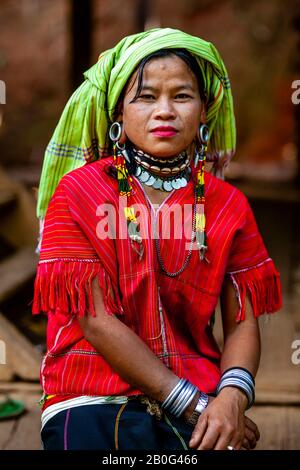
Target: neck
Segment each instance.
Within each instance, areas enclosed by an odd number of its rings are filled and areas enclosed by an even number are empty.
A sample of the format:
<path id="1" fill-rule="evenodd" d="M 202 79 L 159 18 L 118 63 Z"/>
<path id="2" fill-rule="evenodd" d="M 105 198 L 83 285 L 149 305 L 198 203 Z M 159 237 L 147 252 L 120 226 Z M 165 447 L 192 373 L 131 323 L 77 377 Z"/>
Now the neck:
<path id="1" fill-rule="evenodd" d="M 162 178 L 177 175 L 188 167 L 190 163 L 190 160 L 186 152 L 184 151 L 177 155 L 166 159 L 157 157 L 151 156 L 140 150 L 133 148 L 132 151 L 132 155 L 137 165 L 146 170 L 150 173 L 162 177 Z"/>
<path id="2" fill-rule="evenodd" d="M 140 156 L 142 158 L 146 158 L 154 161 L 163 163 L 167 165 L 167 164 L 187 156 L 187 152 L 184 150 L 180 153 L 167 156 L 159 156 L 144 152 L 143 150 L 132 146 L 132 150 L 135 154 Z"/>
<path id="3" fill-rule="evenodd" d="M 152 189 L 170 192 L 174 189 L 180 189 L 188 184 L 190 173 L 190 159 L 185 151 L 171 159 L 162 159 L 151 156 L 142 151 L 132 147 L 129 151 L 130 155 L 130 159 L 134 161 L 135 165 L 134 175 L 146 186 L 154 187 Z"/>

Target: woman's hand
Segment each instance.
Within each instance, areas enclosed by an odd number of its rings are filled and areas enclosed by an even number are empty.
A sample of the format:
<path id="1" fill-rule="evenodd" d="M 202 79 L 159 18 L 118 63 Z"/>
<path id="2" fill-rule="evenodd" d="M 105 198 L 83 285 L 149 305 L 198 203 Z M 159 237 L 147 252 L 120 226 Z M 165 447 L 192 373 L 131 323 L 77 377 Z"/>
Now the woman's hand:
<path id="1" fill-rule="evenodd" d="M 256 447 L 257 442 L 260 438 L 260 434 L 257 426 L 251 419 L 246 416 L 245 417 L 245 435 L 244 437 L 242 449 L 248 450 L 253 449 Z"/>
<path id="2" fill-rule="evenodd" d="M 209 403 L 205 411 L 201 414 L 193 432 L 190 442 L 190 447 L 200 450 L 227 450 L 229 445 L 236 450 L 243 448 L 250 449 L 254 448 L 259 437 L 259 433 L 256 425 L 248 418 L 243 415 L 247 405 L 247 399 L 243 392 L 236 388 L 232 387 L 225 387 L 216 398 L 209 397 Z"/>

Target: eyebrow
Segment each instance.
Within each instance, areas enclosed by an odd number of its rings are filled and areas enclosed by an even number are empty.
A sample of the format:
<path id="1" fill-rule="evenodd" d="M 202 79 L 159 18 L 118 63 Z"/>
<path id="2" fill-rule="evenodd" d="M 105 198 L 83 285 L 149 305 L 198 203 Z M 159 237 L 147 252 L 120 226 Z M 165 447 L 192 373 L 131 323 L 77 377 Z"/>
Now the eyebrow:
<path id="1" fill-rule="evenodd" d="M 194 87 L 192 85 L 188 84 L 183 84 L 176 86 L 172 89 L 175 91 L 176 91 L 180 90 L 185 89 L 189 90 L 194 91 Z M 141 89 L 141 91 L 143 91 L 147 90 L 155 92 L 159 91 L 159 89 L 150 85 L 146 84 L 144 84 Z"/>

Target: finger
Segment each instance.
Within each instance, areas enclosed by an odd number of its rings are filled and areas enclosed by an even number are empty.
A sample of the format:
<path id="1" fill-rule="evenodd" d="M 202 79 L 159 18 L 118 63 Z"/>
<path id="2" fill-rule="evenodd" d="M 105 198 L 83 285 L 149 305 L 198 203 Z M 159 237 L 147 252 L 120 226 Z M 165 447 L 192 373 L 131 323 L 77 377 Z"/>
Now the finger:
<path id="1" fill-rule="evenodd" d="M 227 440 L 223 439 L 225 440 L 222 443 L 222 449 L 215 447 L 216 450 L 239 450 L 242 448 L 244 437 L 244 433 L 242 434 L 237 430 L 234 431 L 236 432 L 227 434 Z M 219 444 L 218 442 L 217 445 Z"/>
<path id="2" fill-rule="evenodd" d="M 232 440 L 230 436 L 226 435 L 221 435 L 217 441 L 215 445 L 214 450 L 229 450 L 228 447 L 228 446 L 232 446 L 235 450 L 236 446 L 232 443 Z"/>
<path id="3" fill-rule="evenodd" d="M 208 424 L 207 416 L 205 415 L 200 417 L 195 427 L 190 440 L 189 442 L 189 446 L 193 448 L 199 445 L 206 431 Z"/>
<path id="4" fill-rule="evenodd" d="M 249 450 L 251 449 L 250 444 L 247 438 L 245 437 L 243 441 L 242 448 L 242 450 Z"/>
<path id="5" fill-rule="evenodd" d="M 260 439 L 260 433 L 257 426 L 249 417 L 245 416 L 245 424 L 246 428 L 248 428 L 254 432 L 257 441 L 258 440 Z"/>
<path id="6" fill-rule="evenodd" d="M 260 433 L 258 427 L 256 426 L 254 433 L 257 441 L 260 439 Z"/>
<path id="7" fill-rule="evenodd" d="M 255 424 L 249 417 L 245 416 L 244 419 L 245 417 L 245 426 L 247 427 L 254 432 L 257 428 L 256 422 Z"/>
<path id="8" fill-rule="evenodd" d="M 239 437 L 237 433 L 233 434 L 232 432 L 220 436 L 214 448 L 214 450 L 240 450 L 242 446 L 242 442 L 240 437 Z"/>
<path id="9" fill-rule="evenodd" d="M 219 437 L 219 432 L 214 427 L 210 426 L 205 433 L 197 450 L 209 450 L 214 449 L 216 443 Z"/>
<path id="10" fill-rule="evenodd" d="M 250 429 L 246 427 L 245 428 L 245 436 L 244 436 L 248 441 L 254 445 L 255 443 L 256 445 L 256 441 L 257 441 L 255 433 Z"/>
<path id="11" fill-rule="evenodd" d="M 248 442 L 251 449 L 255 448 L 257 443 L 257 440 L 254 432 L 248 428 L 245 428 L 245 440 L 246 438 Z"/>
<path id="12" fill-rule="evenodd" d="M 241 448 L 245 434 L 244 419 L 238 425 L 234 426 L 228 423 L 224 426 L 217 442 L 215 446 L 214 450 L 238 450 Z"/>

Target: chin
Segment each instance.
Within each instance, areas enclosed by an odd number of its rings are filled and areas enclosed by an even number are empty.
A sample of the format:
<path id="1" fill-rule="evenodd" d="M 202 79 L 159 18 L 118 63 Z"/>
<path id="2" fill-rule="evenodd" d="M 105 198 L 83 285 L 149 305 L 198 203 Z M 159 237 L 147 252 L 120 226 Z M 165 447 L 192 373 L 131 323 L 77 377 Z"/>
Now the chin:
<path id="1" fill-rule="evenodd" d="M 166 145 L 163 145 L 159 146 L 154 146 L 148 149 L 143 149 L 144 151 L 152 156 L 161 158 L 167 160 L 167 159 L 175 156 L 182 152 L 185 149 L 179 148 L 181 149 L 175 148 L 173 147 L 175 146 Z"/>

